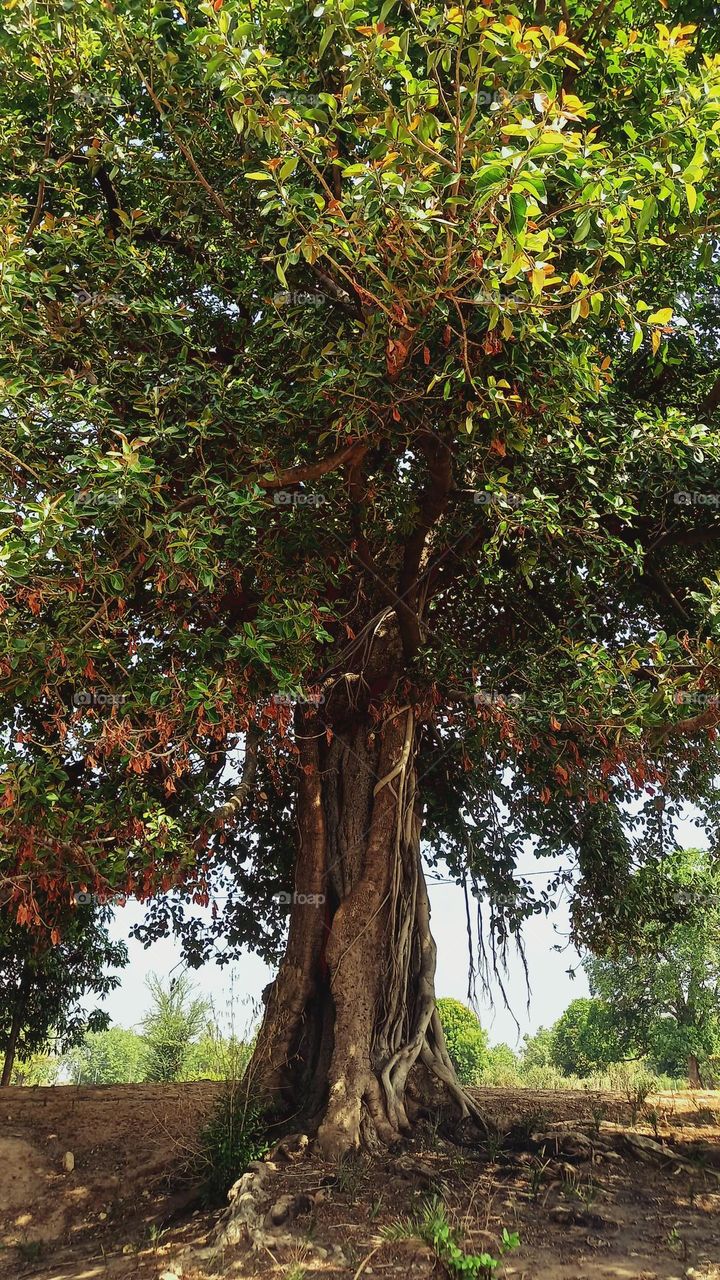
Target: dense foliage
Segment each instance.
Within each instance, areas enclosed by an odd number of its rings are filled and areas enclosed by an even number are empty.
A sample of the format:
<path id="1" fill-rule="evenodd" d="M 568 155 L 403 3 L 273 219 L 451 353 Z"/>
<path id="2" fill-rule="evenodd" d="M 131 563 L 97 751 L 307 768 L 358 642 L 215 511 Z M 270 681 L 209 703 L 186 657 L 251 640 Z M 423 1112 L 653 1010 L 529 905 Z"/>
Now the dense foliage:
<path id="1" fill-rule="evenodd" d="M 488 1038 L 475 1013 L 461 1002 L 453 998 L 446 997 L 438 1000 L 437 1005 L 445 1036 L 448 1052 L 461 1082 L 467 1084 L 478 1084 L 488 1060 Z"/>
<path id="2" fill-rule="evenodd" d="M 124 943 L 111 940 L 108 930 L 108 909 L 83 904 L 73 911 L 67 911 L 54 938 L 33 933 L 4 914 L 0 919 L 0 1055 L 5 1055 L 4 1083 L 8 1083 L 14 1059 L 25 1060 L 51 1045 L 55 1052 L 61 1052 L 80 1042 L 87 1032 L 108 1026 L 109 1016 L 102 1008 L 88 1009 L 84 1000 L 89 996 L 103 997 L 119 985 L 120 978 L 116 971 L 127 963 L 127 949 Z"/>
<path id="3" fill-rule="evenodd" d="M 630 944 L 619 938 L 604 954 L 586 959 L 585 966 L 592 991 L 610 1014 L 612 1025 L 631 1053 L 648 1054 L 662 1072 L 675 1075 L 684 1073 L 690 1061 L 708 1065 L 720 1055 L 720 875 L 715 864 L 706 854 L 687 849 L 667 858 L 660 868 L 642 868 L 635 876 L 630 895 L 638 904 L 640 927 L 635 929 Z M 643 920 L 642 904 L 652 903 L 652 918 Z"/>

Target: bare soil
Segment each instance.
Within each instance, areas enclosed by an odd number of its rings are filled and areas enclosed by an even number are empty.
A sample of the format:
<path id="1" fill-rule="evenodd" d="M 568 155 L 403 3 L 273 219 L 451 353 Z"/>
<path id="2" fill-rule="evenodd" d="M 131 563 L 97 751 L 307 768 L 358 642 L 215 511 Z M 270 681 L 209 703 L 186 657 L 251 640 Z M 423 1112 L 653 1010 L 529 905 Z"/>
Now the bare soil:
<path id="1" fill-rule="evenodd" d="M 267 1277 L 271 1280 L 359 1280 L 408 1275 L 421 1280 L 446 1274 L 432 1251 L 417 1239 L 389 1242 L 381 1233 L 397 1219 L 418 1213 L 429 1195 L 440 1195 L 466 1251 L 496 1253 L 503 1228 L 520 1233 L 521 1247 L 507 1254 L 496 1275 L 526 1280 L 720 1280 L 720 1094 L 693 1092 L 652 1096 L 638 1113 L 618 1094 L 491 1089 L 474 1091 L 484 1111 L 507 1134 L 503 1141 L 483 1145 L 468 1133 L 462 1145 L 449 1140 L 443 1124 L 424 1124 L 402 1154 L 326 1165 L 310 1156 L 278 1163 L 273 1194 L 308 1194 L 312 1205 L 293 1222 L 294 1244 L 256 1249 L 244 1244 L 218 1251 L 212 1244 L 222 1213 L 202 1208 L 197 1180 L 188 1171 L 203 1124 L 223 1086 L 201 1081 L 187 1084 L 3 1089 L 0 1095 L 0 1277 L 4 1280 L 131 1280 Z M 589 1138 L 591 1149 L 567 1155 L 559 1143 L 539 1147 L 532 1135 L 575 1130 Z M 654 1158 L 623 1147 L 624 1134 L 644 1135 L 684 1159 Z M 72 1153 L 74 1169 L 64 1168 L 65 1153 Z M 342 1264 L 332 1253 L 337 1244 L 344 1250 Z"/>

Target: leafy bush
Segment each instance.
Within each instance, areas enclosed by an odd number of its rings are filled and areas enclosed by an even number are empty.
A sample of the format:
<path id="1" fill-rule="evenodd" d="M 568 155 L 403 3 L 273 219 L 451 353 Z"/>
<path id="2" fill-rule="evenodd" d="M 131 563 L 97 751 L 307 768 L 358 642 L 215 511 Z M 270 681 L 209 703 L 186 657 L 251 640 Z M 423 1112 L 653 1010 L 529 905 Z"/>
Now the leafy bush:
<path id="1" fill-rule="evenodd" d="M 455 1277 L 464 1277 L 468 1280 L 491 1280 L 500 1264 L 500 1259 L 484 1251 L 479 1255 L 466 1253 L 459 1244 L 455 1233 L 449 1222 L 446 1209 L 439 1196 L 425 1201 L 418 1217 L 401 1219 L 391 1225 L 383 1231 L 383 1238 L 390 1240 L 417 1237 L 425 1241 L 433 1250 L 448 1274 Z M 503 1229 L 499 1251 L 502 1255 L 518 1247 L 520 1243 L 519 1236 Z"/>
<path id="2" fill-rule="evenodd" d="M 487 1033 L 483 1030 L 477 1017 L 472 1010 L 454 998 L 443 998 L 437 1001 L 438 1012 L 445 1036 L 448 1052 L 462 1084 L 477 1084 L 483 1073 L 488 1056 Z"/>
<path id="3" fill-rule="evenodd" d="M 241 1080 L 229 1080 L 202 1133 L 198 1165 L 204 1180 L 205 1198 L 209 1205 L 224 1204 L 229 1187 L 244 1171 L 252 1160 L 260 1159 L 269 1148 L 265 1136 L 265 1122 L 263 1110 L 253 1098 L 246 1082 Z"/>
<path id="4" fill-rule="evenodd" d="M 233 1036 L 225 1040 L 219 1033 L 217 1026 L 211 1026 L 201 1038 L 189 1045 L 180 1078 L 187 1081 L 204 1079 L 220 1081 L 224 1081 L 241 1078 L 252 1054 L 252 1043 L 246 1043 Z"/>

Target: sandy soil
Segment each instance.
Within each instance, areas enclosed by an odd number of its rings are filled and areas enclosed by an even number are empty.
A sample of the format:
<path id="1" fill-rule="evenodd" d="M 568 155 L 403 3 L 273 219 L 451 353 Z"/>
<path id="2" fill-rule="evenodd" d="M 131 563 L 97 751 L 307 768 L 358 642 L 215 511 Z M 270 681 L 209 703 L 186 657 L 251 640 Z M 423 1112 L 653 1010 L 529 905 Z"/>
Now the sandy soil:
<path id="1" fill-rule="evenodd" d="M 167 1086 L 8 1088 L 0 1092 L 0 1277 L 4 1280 L 117 1280 L 221 1277 L 268 1277 L 272 1280 L 359 1280 L 410 1275 L 418 1280 L 445 1274 L 430 1249 L 416 1240 L 388 1242 L 381 1231 L 397 1218 L 417 1213 L 430 1192 L 440 1195 L 467 1251 L 496 1253 L 503 1227 L 520 1234 L 521 1248 L 508 1254 L 498 1275 L 533 1280 L 720 1280 L 720 1094 L 689 1093 L 651 1097 L 633 1124 L 632 1106 L 618 1095 L 501 1089 L 475 1091 L 485 1110 L 509 1135 L 501 1142 L 483 1146 L 468 1137 L 464 1146 L 448 1141 L 442 1125 L 422 1127 L 403 1158 L 326 1167 L 309 1158 L 279 1168 L 276 1194 L 306 1192 L 316 1203 L 295 1221 L 293 1248 L 208 1250 L 221 1214 L 203 1209 L 188 1164 L 198 1147 L 198 1132 L 223 1087 L 211 1082 Z M 686 1166 L 600 1149 L 625 1131 L 644 1135 L 682 1154 Z M 546 1147 L 540 1151 L 528 1135 L 554 1129 L 596 1134 L 598 1148 L 582 1159 Z M 317 1250 L 340 1243 L 346 1256 L 342 1265 L 322 1257 Z M 68 1151 L 74 1156 L 72 1172 L 63 1167 Z"/>

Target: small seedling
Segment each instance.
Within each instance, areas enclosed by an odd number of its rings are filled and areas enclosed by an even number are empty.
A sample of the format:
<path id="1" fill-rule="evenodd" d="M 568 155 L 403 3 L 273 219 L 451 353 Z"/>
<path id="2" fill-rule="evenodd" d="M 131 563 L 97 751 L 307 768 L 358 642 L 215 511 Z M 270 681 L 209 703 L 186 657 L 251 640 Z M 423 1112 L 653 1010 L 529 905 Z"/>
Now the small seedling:
<path id="1" fill-rule="evenodd" d="M 457 1242 L 456 1236 L 449 1222 L 444 1204 L 437 1198 L 425 1201 L 421 1215 L 413 1219 L 399 1219 L 383 1231 L 383 1237 L 391 1241 L 417 1236 L 429 1245 L 450 1276 L 465 1280 L 492 1280 L 500 1263 L 500 1259 L 486 1252 L 478 1255 L 466 1253 Z M 499 1248 L 500 1257 L 519 1246 L 520 1242 L 517 1232 L 510 1233 L 504 1227 Z"/>

